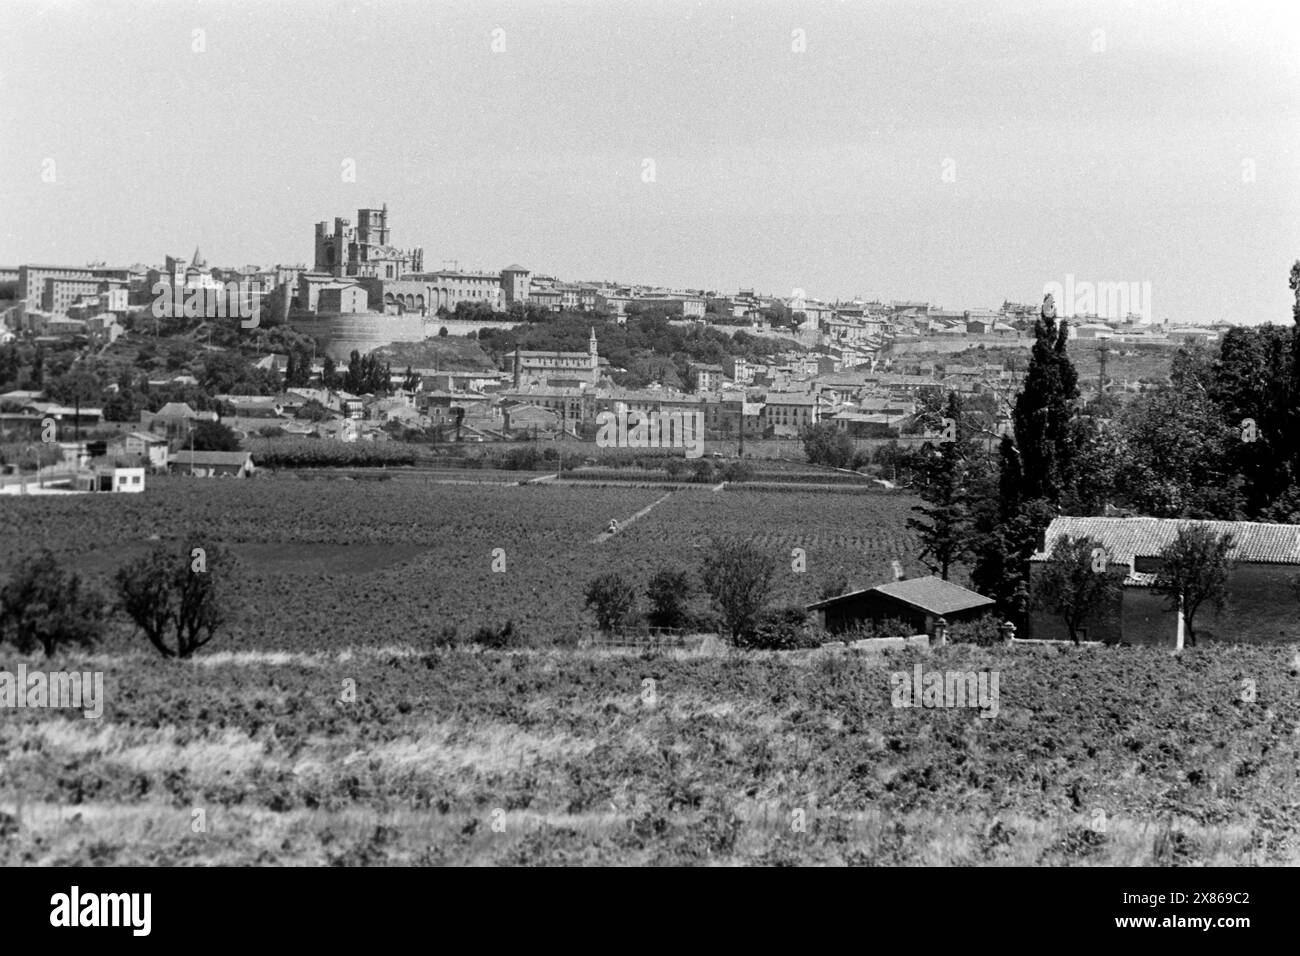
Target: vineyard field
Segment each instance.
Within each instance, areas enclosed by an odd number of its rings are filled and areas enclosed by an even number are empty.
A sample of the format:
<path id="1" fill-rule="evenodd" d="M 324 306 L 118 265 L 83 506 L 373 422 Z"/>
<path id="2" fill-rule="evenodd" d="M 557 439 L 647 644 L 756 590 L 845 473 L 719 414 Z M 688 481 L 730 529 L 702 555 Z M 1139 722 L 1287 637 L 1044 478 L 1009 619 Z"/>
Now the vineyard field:
<path id="1" fill-rule="evenodd" d="M 10 498 L 0 508 L 0 573 L 7 572 L 25 555 L 44 545 L 107 592 L 115 569 L 157 539 L 173 541 L 184 537 L 227 547 L 240 562 L 233 584 L 232 623 L 218 641 L 223 650 L 306 650 L 421 643 L 426 636 L 449 624 L 464 632 L 512 620 L 540 643 L 571 641 L 589 622 L 582 605 L 586 581 L 606 570 L 618 570 L 641 588 L 659 566 L 695 569 L 703 546 L 713 537 L 748 538 L 770 552 L 779 564 L 774 597 L 777 602 L 813 601 L 827 582 L 842 576 L 857 587 L 890 579 L 894 559 L 912 574 L 922 574 L 905 521 L 914 498 L 874 491 L 798 495 L 733 486 L 717 493 L 704 486 L 683 488 L 609 540 L 593 541 L 613 518 L 622 522 L 663 496 L 664 488 L 507 484 L 457 485 L 418 481 L 300 480 L 281 475 L 271 480 L 152 479 L 146 494 Z M 105 636 L 110 649 L 132 646 L 129 629 L 121 625 Z M 803 549 L 805 572 L 795 572 L 795 548 Z"/>

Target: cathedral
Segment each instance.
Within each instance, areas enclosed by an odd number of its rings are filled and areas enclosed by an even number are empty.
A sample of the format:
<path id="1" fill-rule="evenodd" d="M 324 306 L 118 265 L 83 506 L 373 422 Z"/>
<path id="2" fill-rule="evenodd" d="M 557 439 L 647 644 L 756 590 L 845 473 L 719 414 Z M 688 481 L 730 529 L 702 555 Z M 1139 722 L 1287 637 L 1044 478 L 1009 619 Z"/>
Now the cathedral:
<path id="1" fill-rule="evenodd" d="M 335 217 L 332 232 L 326 220 L 315 224 L 315 272 L 328 274 L 340 278 L 398 279 L 407 274 L 421 272 L 423 268 L 423 251 L 420 247 L 405 251 L 390 246 L 387 205 L 379 209 L 359 209 L 355 227 L 348 219 Z"/>

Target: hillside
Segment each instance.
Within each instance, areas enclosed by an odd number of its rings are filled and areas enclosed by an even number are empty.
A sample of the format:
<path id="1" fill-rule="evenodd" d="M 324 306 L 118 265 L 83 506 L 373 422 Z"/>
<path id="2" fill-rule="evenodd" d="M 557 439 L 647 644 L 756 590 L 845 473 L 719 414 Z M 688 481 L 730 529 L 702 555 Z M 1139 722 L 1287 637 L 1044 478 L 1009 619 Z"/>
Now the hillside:
<path id="1" fill-rule="evenodd" d="M 419 342 L 398 342 L 376 349 L 374 354 L 381 363 L 388 362 L 395 369 L 404 369 L 408 367 L 419 369 L 436 369 L 440 371 L 474 371 L 495 369 L 496 365 L 475 340 L 448 336 L 427 339 Z"/>

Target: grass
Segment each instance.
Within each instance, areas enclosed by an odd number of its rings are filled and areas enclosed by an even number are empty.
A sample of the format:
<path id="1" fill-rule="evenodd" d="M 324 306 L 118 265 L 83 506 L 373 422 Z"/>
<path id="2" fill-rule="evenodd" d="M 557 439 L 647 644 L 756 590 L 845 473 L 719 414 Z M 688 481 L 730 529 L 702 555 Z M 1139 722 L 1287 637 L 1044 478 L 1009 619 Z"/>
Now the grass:
<path id="1" fill-rule="evenodd" d="M 180 664 L 134 655 L 95 655 L 85 664 L 106 670 L 107 709 L 99 722 L 50 711 L 8 711 L 0 732 L 0 864 L 514 864 L 1293 865 L 1300 861 L 1300 699 L 1287 648 L 1213 648 L 1172 656 L 1143 649 L 949 648 L 931 654 L 665 655 L 641 656 L 550 651 L 422 653 L 412 648 L 371 648 L 339 653 L 238 655 Z M 934 669 L 992 669 L 1001 672 L 1001 718 L 985 721 L 970 711 L 892 708 L 888 674 L 919 663 Z M 1243 673 L 1259 682 L 1256 702 L 1239 699 Z M 340 686 L 355 680 L 356 700 L 340 702 Z"/>

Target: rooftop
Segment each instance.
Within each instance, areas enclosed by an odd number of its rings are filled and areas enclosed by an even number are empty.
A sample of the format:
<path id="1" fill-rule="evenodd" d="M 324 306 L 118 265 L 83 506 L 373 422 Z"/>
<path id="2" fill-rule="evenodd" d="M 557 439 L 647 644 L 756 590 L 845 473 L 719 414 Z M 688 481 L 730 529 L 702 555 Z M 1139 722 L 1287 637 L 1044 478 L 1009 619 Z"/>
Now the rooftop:
<path id="1" fill-rule="evenodd" d="M 1216 534 L 1230 533 L 1235 541 L 1229 557 L 1237 561 L 1274 564 L 1300 564 L 1300 526 L 1252 522 L 1202 521 L 1186 519 L 1075 517 L 1058 517 L 1051 522 L 1045 534 L 1045 548 L 1030 559 L 1034 561 L 1046 561 L 1057 540 L 1064 535 L 1092 538 L 1106 549 L 1112 561 L 1126 563 L 1133 557 L 1154 557 L 1177 536 L 1179 529 L 1200 524 Z"/>
<path id="2" fill-rule="evenodd" d="M 943 615 L 979 607 L 992 606 L 995 602 L 989 598 L 936 576 L 929 576 L 892 582 L 838 596 L 809 605 L 810 610 L 823 609 L 869 593 L 881 594 L 895 599 L 931 614 Z"/>
<path id="3" fill-rule="evenodd" d="M 175 453 L 172 457 L 174 463 L 182 465 L 192 464 L 197 465 L 242 465 L 251 457 L 251 453 L 246 451 L 227 452 L 215 451 L 191 451 L 185 449 Z"/>

